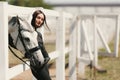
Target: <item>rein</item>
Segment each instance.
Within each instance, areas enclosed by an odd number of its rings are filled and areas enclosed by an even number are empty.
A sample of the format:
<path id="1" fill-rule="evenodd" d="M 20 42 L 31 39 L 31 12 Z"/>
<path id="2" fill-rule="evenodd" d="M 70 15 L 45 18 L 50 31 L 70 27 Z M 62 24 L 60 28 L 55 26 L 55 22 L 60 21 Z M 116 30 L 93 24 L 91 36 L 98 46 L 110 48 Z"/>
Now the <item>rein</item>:
<path id="1" fill-rule="evenodd" d="M 34 72 L 37 73 L 35 69 L 32 67 L 25 61 L 17 55 L 16 54 L 12 49 L 9 45 L 9 47 L 10 51 L 14 54 L 13 55 L 23 62 L 25 64 L 31 68 L 31 70 L 32 68 Z"/>

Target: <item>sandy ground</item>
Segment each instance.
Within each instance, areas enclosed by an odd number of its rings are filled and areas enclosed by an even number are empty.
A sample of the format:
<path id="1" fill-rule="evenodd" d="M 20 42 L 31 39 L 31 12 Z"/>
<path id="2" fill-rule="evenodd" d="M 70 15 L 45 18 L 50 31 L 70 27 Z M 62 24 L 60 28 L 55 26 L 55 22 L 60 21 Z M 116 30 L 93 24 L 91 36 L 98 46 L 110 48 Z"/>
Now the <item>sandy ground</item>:
<path id="1" fill-rule="evenodd" d="M 28 70 L 18 75 L 11 79 L 12 80 L 32 80 L 32 77 L 31 70 Z M 55 73 L 56 71 L 55 66 L 51 66 L 49 69 L 50 75 L 52 79 L 53 80 L 57 80 L 55 79 L 56 75 Z M 66 80 L 68 80 L 68 69 L 66 69 Z"/>

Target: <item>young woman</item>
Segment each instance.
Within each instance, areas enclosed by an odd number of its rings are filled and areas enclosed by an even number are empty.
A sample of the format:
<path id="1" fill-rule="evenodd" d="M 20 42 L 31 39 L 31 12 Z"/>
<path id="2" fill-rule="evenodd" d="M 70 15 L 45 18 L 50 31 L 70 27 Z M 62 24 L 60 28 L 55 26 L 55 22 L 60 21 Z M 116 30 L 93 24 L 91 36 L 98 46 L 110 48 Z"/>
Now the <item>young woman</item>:
<path id="1" fill-rule="evenodd" d="M 31 24 L 35 30 L 36 30 L 38 34 L 38 43 L 41 49 L 43 55 L 45 59 L 45 63 L 47 63 L 50 59 L 46 50 L 44 46 L 44 45 L 41 33 L 37 31 L 37 27 L 38 28 L 41 28 L 43 24 L 45 24 L 49 30 L 49 26 L 48 28 L 46 21 L 46 17 L 44 13 L 40 10 L 36 10 L 33 14 L 32 17 Z"/>
<path id="2" fill-rule="evenodd" d="M 30 62 L 31 68 L 31 70 L 33 74 L 37 79 L 38 80 L 51 80 L 49 73 L 49 71 L 47 65 L 47 64 L 50 59 L 46 50 L 44 46 L 43 39 L 42 38 L 42 34 L 36 30 L 38 29 L 36 28 L 41 28 L 44 23 L 47 27 L 49 30 L 49 26 L 48 28 L 46 21 L 46 17 L 44 13 L 40 10 L 36 10 L 33 14 L 32 17 L 31 24 L 36 31 L 37 31 L 38 35 L 38 43 L 44 58 L 44 64 L 43 64 L 39 66 L 39 64 L 36 68 L 36 65 L 33 65 L 33 61 Z"/>

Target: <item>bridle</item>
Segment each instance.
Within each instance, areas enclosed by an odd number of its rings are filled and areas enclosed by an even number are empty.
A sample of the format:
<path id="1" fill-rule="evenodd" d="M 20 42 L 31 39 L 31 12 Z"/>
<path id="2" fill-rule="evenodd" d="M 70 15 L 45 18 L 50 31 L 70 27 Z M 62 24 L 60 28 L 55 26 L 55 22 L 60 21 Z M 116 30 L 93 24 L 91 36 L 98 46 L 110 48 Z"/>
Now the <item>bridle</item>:
<path id="1" fill-rule="evenodd" d="M 34 55 L 32 54 L 35 52 L 41 49 L 39 48 L 41 47 L 37 46 L 36 47 L 29 49 L 27 48 L 23 39 L 23 37 L 21 31 L 25 30 L 23 31 L 30 31 L 22 28 L 21 29 L 21 25 L 19 19 L 23 20 L 19 17 L 17 16 L 15 17 L 16 19 L 16 21 L 18 25 L 18 33 L 17 38 L 15 44 L 12 45 L 17 46 L 16 44 L 17 44 L 19 38 L 24 48 L 25 52 L 24 58 L 27 58 L 30 60 L 31 60 Z M 9 45 L 9 47 L 10 51 L 14 54 L 13 55 L 23 62 L 23 63 L 27 65 L 37 74 L 37 71 L 33 68 L 35 67 L 30 66 L 24 59 L 23 61 L 23 58 L 19 57 L 13 50 Z"/>
<path id="2" fill-rule="evenodd" d="M 36 47 L 29 49 L 27 48 L 23 39 L 23 37 L 21 31 L 25 30 L 23 31 L 30 31 L 22 28 L 21 29 L 21 25 L 19 19 L 23 20 L 19 17 L 17 15 L 16 17 L 16 21 L 18 25 L 18 33 L 17 38 L 15 44 L 16 47 L 18 45 L 16 45 L 18 41 L 18 37 L 19 38 L 25 50 L 25 53 L 24 58 L 32 59 L 30 58 L 33 57 L 33 53 L 41 49 L 39 48 L 41 47 L 37 46 Z M 34 72 L 37 73 L 37 71 L 25 61 L 24 62 L 23 58 L 19 57 L 13 50 L 9 45 L 10 52 L 11 51 L 12 52 L 15 57 L 16 57 L 24 63 L 30 67 L 31 67 L 31 70 L 32 68 Z"/>
<path id="3" fill-rule="evenodd" d="M 38 51 L 40 48 L 41 47 L 37 46 L 33 48 L 29 49 L 27 48 L 23 39 L 23 37 L 21 33 L 21 31 L 25 30 L 23 31 L 30 31 L 22 28 L 21 29 L 21 25 L 19 19 L 22 19 L 17 16 L 16 19 L 18 26 L 18 34 L 15 44 L 16 47 L 18 45 L 16 45 L 18 41 L 18 37 L 19 38 L 25 50 L 25 58 L 31 58 L 32 57 L 34 52 Z"/>

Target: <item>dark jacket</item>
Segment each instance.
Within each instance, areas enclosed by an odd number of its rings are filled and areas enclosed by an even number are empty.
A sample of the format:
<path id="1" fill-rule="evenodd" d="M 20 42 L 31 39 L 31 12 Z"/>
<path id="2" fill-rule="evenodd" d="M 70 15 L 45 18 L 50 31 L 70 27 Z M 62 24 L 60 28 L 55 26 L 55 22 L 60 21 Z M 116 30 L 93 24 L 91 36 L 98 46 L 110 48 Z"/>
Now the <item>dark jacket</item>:
<path id="1" fill-rule="evenodd" d="M 44 57 L 44 58 L 47 57 L 48 57 L 48 53 L 45 48 L 43 41 L 42 34 L 41 33 L 37 31 L 38 35 L 38 38 L 37 38 L 39 46 Z"/>

